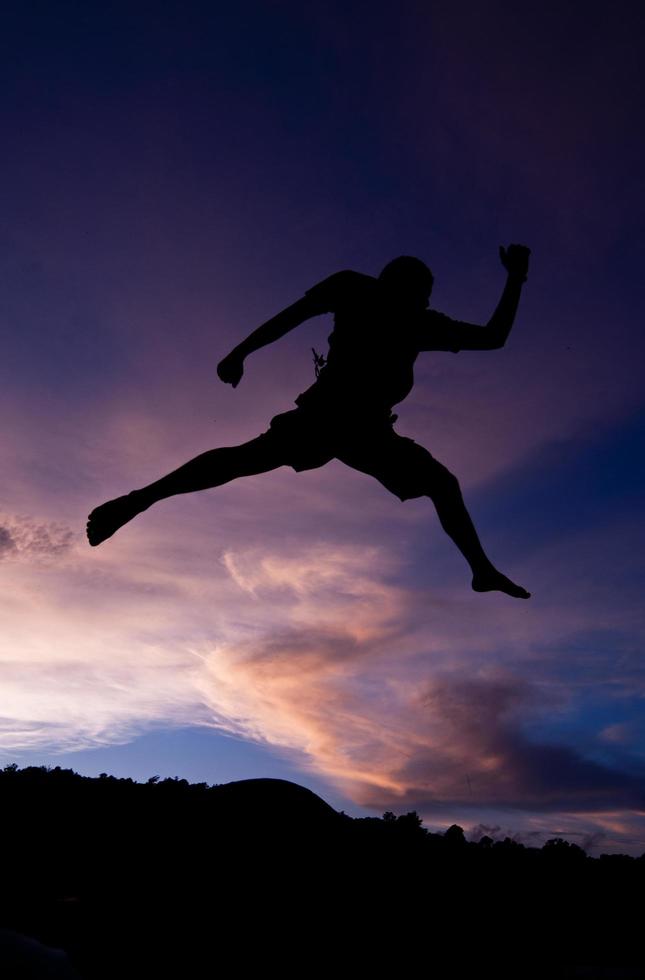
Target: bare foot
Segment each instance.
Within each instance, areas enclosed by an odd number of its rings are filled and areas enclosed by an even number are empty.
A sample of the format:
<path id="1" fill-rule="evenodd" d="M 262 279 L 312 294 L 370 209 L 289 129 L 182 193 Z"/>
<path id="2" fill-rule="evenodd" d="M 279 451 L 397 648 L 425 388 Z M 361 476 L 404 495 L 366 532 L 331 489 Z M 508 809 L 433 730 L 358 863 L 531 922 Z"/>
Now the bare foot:
<path id="1" fill-rule="evenodd" d="M 138 490 L 114 499 L 96 508 L 90 513 L 86 528 L 86 532 L 90 545 L 97 546 L 112 535 L 121 527 L 141 512 L 146 509 L 147 505 L 142 503 Z"/>
<path id="2" fill-rule="evenodd" d="M 500 572 L 493 567 L 490 570 L 474 575 L 472 582 L 472 589 L 477 592 L 500 591 L 513 597 L 527 599 L 530 597 L 530 593 L 514 583 Z"/>

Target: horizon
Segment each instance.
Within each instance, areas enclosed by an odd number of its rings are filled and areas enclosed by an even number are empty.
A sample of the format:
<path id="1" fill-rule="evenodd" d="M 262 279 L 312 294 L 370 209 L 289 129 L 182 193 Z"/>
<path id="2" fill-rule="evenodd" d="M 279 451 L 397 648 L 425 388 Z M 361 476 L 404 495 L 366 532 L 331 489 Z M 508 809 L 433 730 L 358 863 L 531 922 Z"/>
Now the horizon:
<path id="1" fill-rule="evenodd" d="M 456 826 L 464 835 L 464 839 L 469 843 L 479 844 L 486 836 L 494 843 L 504 843 L 509 840 L 526 848 L 540 849 L 547 843 L 563 840 L 576 845 L 590 857 L 610 856 L 614 854 L 645 859 L 645 851 L 631 855 L 626 852 L 601 851 L 597 854 L 590 853 L 598 848 L 597 842 L 590 836 L 579 834 L 583 839 L 579 841 L 569 839 L 572 835 L 561 831 L 555 830 L 541 839 L 540 835 L 505 832 L 498 826 L 476 825 L 469 832 L 454 824 L 444 827 L 427 828 L 422 818 L 414 811 L 408 811 L 404 814 L 395 814 L 392 810 L 376 815 L 362 813 L 358 814 L 347 813 L 343 810 L 335 810 L 340 815 L 348 816 L 352 819 L 366 819 L 386 820 L 402 816 L 414 816 L 419 819 L 421 828 L 431 835 L 444 836 Z M 302 784 L 277 776 L 249 777 L 209 784 L 202 781 L 198 783 L 178 777 L 162 777 L 157 774 L 142 780 L 127 776 L 115 776 L 109 773 L 102 772 L 95 776 L 78 773 L 73 768 L 60 766 L 35 765 L 20 767 L 14 762 L 3 767 L 0 772 L 21 772 L 30 768 L 43 769 L 49 773 L 55 771 L 68 772 L 81 778 L 93 780 L 106 778 L 120 780 L 142 786 L 166 782 L 176 782 L 185 783 L 189 786 L 204 786 L 209 789 L 232 785 L 239 782 L 270 782 L 285 783 L 303 789 Z M 317 793 L 315 795 L 324 802 L 329 802 Z"/>

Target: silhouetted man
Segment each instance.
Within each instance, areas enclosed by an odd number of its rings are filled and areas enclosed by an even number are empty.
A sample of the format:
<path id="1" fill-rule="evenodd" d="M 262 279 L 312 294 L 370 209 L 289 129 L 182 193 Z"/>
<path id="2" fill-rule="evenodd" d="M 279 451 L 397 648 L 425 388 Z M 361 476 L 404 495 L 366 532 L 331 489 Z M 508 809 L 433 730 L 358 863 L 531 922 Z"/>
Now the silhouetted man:
<path id="1" fill-rule="evenodd" d="M 472 589 L 481 592 L 497 590 L 522 599 L 530 595 L 496 569 L 486 556 L 463 501 L 457 478 L 422 446 L 394 432 L 392 408 L 408 395 L 413 385 L 413 364 L 421 351 L 492 350 L 503 346 L 510 332 L 527 272 L 530 250 L 523 245 L 500 247 L 500 258 L 509 275 L 498 306 L 485 327 L 457 321 L 428 308 L 434 280 L 430 269 L 419 259 L 403 255 L 389 263 L 376 278 L 352 271 L 337 272 L 306 292 L 305 296 L 258 328 L 217 365 L 220 379 L 236 388 L 242 377 L 245 357 L 275 341 L 310 317 L 329 312 L 336 314 L 327 359 L 316 357 L 316 382 L 296 399 L 297 408 L 273 418 L 266 433 L 244 444 L 207 451 L 156 482 L 99 506 L 90 515 L 87 527 L 89 543 L 96 546 L 153 503 L 170 496 L 219 486 L 239 477 L 262 473 L 287 464 L 297 471 L 316 468 L 335 458 L 362 472 L 372 475 L 401 500 L 427 495 L 433 502 L 443 527 L 465 557 L 473 572 Z"/>

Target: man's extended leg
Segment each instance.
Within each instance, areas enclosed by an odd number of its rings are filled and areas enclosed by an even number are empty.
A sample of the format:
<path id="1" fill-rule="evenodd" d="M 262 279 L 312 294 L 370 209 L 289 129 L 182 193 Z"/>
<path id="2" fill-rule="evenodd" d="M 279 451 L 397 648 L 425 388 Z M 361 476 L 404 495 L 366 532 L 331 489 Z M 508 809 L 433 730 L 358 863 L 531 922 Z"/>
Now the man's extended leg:
<path id="1" fill-rule="evenodd" d="M 351 467 L 375 477 L 389 490 L 402 500 L 428 495 L 434 503 L 441 525 L 457 546 L 470 566 L 473 574 L 472 587 L 476 592 L 501 591 L 517 598 L 528 598 L 530 594 L 498 571 L 486 555 L 465 505 L 457 478 L 425 449 L 410 439 L 402 437 L 390 430 L 385 438 L 374 441 L 367 440 L 337 458 Z"/>
<path id="2" fill-rule="evenodd" d="M 205 452 L 150 485 L 110 501 L 96 508 L 88 517 L 87 534 L 90 544 L 96 546 L 137 515 L 158 501 L 174 495 L 202 490 L 219 486 L 237 478 L 267 472 L 285 464 L 279 442 L 267 433 L 240 446 L 219 448 Z"/>

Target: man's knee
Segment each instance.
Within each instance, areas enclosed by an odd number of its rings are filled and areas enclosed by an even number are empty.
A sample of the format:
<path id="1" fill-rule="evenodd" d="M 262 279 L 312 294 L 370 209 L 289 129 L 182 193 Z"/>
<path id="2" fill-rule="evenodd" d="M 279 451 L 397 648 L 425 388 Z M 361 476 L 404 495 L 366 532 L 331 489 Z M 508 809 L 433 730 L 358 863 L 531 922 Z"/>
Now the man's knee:
<path id="1" fill-rule="evenodd" d="M 428 495 L 432 500 L 448 499 L 461 491 L 457 477 L 453 474 L 442 464 L 433 458 L 426 461 L 412 472 L 408 473 L 400 483 L 396 494 L 403 501 Z"/>
<path id="2" fill-rule="evenodd" d="M 449 469 L 442 464 L 435 461 L 435 465 L 429 475 L 427 494 L 432 500 L 448 497 L 453 497 L 457 494 L 461 493 L 458 479 Z"/>

